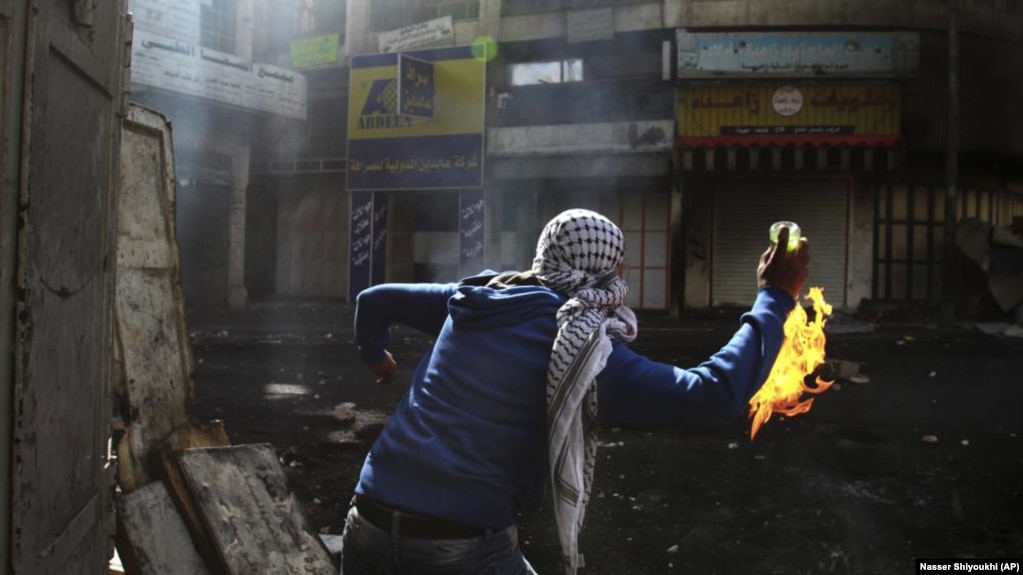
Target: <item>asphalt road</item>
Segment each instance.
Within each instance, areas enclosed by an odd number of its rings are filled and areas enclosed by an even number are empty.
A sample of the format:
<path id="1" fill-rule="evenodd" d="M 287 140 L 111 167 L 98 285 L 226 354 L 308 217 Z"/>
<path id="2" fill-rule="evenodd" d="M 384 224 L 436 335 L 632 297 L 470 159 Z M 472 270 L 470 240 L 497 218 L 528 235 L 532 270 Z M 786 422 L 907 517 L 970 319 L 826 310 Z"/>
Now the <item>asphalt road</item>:
<path id="1" fill-rule="evenodd" d="M 752 442 L 745 418 L 708 427 L 603 429 L 594 492 L 581 539 L 588 574 L 895 574 L 916 572 L 916 557 L 1023 557 L 1023 341 L 964 328 L 945 331 L 922 326 L 881 326 L 869 333 L 850 333 L 838 324 L 828 338 L 828 357 L 859 363 L 856 380 L 843 379 L 819 397 L 810 413 L 790 418 L 773 417 Z M 191 319 L 195 375 L 194 415 L 201 420 L 223 419 L 233 444 L 270 442 L 279 452 L 293 490 L 320 532 L 339 534 L 361 461 L 404 387 L 377 388 L 356 357 L 345 309 L 312 305 Z M 639 352 L 683 366 L 695 365 L 725 342 L 735 321 L 727 316 L 696 321 L 660 319 L 640 323 Z M 541 574 L 558 573 L 558 545 L 549 507 L 524 514 L 519 533 L 526 556 Z M 393 348 L 405 381 L 429 340 L 410 331 L 399 331 Z"/>

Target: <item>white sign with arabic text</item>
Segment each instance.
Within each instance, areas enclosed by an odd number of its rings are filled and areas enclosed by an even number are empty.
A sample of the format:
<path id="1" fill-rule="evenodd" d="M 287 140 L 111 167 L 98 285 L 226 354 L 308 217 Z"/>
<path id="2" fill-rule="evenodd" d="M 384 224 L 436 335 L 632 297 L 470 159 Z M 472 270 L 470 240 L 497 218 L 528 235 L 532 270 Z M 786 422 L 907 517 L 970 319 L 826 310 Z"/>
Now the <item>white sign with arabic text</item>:
<path id="1" fill-rule="evenodd" d="M 378 37 L 378 48 L 381 53 L 393 53 L 417 47 L 432 46 L 442 46 L 454 45 L 454 37 L 453 20 L 450 15 L 444 17 L 430 20 L 398 29 L 380 33 Z"/>
<path id="2" fill-rule="evenodd" d="M 304 76 L 291 70 L 267 64 L 254 63 L 233 55 L 143 32 L 137 31 L 134 35 L 132 48 L 131 79 L 133 83 L 172 91 L 258 111 L 305 120 L 307 116 L 307 84 Z"/>

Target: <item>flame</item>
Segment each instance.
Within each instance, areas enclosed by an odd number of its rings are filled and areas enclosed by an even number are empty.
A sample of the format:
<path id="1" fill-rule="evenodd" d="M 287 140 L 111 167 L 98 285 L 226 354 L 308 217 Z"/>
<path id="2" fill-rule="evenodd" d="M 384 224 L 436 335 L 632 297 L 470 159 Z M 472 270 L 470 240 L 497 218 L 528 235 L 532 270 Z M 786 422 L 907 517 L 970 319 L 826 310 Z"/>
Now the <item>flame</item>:
<path id="1" fill-rule="evenodd" d="M 813 302 L 814 319 L 810 322 L 804 308 L 798 304 L 789 315 L 784 325 L 784 342 L 766 382 L 750 401 L 750 415 L 752 422 L 750 438 L 754 438 L 762 425 L 768 421 L 774 412 L 790 416 L 809 412 L 814 398 L 801 399 L 804 393 L 815 395 L 827 390 L 833 383 L 816 376 L 814 386 L 807 386 L 806 381 L 808 376 L 824 363 L 826 338 L 824 331 L 827 316 L 832 313 L 833 306 L 824 301 L 822 287 L 811 287 L 804 298 Z"/>

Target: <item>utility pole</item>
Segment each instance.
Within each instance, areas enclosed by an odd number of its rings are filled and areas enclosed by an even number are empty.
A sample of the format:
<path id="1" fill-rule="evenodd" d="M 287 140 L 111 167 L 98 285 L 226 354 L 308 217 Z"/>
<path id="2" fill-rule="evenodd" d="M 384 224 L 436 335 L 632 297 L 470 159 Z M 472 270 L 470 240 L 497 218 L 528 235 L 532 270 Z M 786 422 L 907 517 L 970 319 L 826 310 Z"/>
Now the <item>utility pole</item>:
<path id="1" fill-rule="evenodd" d="M 957 273 L 952 267 L 955 256 L 955 239 L 956 211 L 958 195 L 959 159 L 959 35 L 958 0 L 949 0 L 948 55 L 949 60 L 948 77 L 949 81 L 948 92 L 946 187 L 944 213 L 942 305 L 941 310 L 941 319 L 943 327 L 951 327 L 955 320 L 956 311 L 954 287 Z"/>

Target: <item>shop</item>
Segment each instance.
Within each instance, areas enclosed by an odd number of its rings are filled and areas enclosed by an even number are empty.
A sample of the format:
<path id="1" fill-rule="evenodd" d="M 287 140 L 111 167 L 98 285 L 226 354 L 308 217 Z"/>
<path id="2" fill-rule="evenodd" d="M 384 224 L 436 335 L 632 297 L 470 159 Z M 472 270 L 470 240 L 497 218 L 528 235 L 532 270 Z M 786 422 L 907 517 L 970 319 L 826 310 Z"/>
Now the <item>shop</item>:
<path id="1" fill-rule="evenodd" d="M 366 287 L 386 281 L 454 281 L 482 270 L 488 247 L 486 195 L 483 184 L 484 138 L 485 56 L 466 46 L 352 57 L 351 68 L 348 133 L 349 251 L 348 296 L 351 301 Z"/>
<path id="2" fill-rule="evenodd" d="M 755 268 L 759 257 L 768 244 L 767 231 L 775 220 L 796 221 L 812 243 L 812 263 L 808 285 L 823 287 L 827 301 L 842 309 L 869 293 L 869 278 L 873 219 L 873 197 L 865 181 L 895 166 L 900 123 L 900 90 L 897 84 L 885 81 L 839 82 L 791 81 L 685 85 L 679 88 L 677 139 L 677 158 L 685 206 L 683 214 L 687 248 L 685 292 L 686 306 L 750 305 L 756 296 Z"/>

